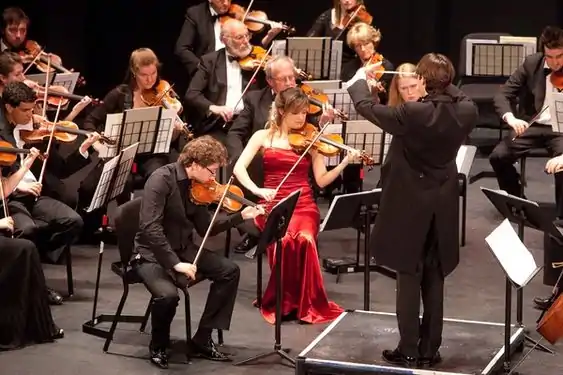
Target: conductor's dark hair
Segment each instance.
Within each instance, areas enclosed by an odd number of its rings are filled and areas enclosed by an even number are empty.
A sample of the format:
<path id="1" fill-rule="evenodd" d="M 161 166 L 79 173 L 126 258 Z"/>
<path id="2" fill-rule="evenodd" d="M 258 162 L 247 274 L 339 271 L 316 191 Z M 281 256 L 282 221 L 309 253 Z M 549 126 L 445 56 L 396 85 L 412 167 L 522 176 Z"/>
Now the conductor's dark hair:
<path id="1" fill-rule="evenodd" d="M 545 48 L 550 49 L 563 48 L 563 31 L 561 28 L 554 26 L 548 26 L 544 28 L 544 29 L 540 37 L 540 45 L 542 50 Z"/>
<path id="2" fill-rule="evenodd" d="M 17 7 L 9 7 L 4 10 L 2 16 L 2 30 L 3 30 L 10 25 L 17 24 L 24 22 L 29 25 L 29 18 L 21 8 Z"/>
<path id="3" fill-rule="evenodd" d="M 6 85 L 3 91 L 2 96 L 3 102 L 7 105 L 16 108 L 22 103 L 33 103 L 37 100 L 37 96 L 35 91 L 24 83 L 22 82 L 11 82 Z"/>
<path id="4" fill-rule="evenodd" d="M 424 79 L 427 93 L 430 94 L 438 94 L 443 93 L 452 82 L 455 76 L 455 70 L 450 60 L 444 55 L 436 53 L 428 53 L 422 57 L 417 66 L 416 70 L 416 74 L 420 76 Z"/>

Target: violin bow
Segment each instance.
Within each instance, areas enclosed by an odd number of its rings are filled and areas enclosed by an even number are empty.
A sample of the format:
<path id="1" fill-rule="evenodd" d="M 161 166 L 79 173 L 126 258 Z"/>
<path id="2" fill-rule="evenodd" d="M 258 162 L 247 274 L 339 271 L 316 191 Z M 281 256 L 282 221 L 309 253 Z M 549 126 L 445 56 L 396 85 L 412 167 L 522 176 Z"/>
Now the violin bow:
<path id="1" fill-rule="evenodd" d="M 270 46 L 264 56 L 257 67 L 255 67 L 255 71 L 253 73 L 246 86 L 242 92 L 235 105 L 233 111 L 238 106 L 241 101 L 242 101 L 245 94 L 249 89 L 260 69 L 265 63 L 265 62 L 269 55 L 272 49 L 274 44 L 272 42 Z M 224 129 L 227 125 L 227 121 L 223 126 Z"/>
<path id="2" fill-rule="evenodd" d="M 351 15 L 349 20 L 344 27 L 339 33 L 335 39 L 336 40 L 337 40 L 341 37 L 343 33 L 348 27 L 352 21 L 357 15 L 362 8 L 366 8 L 365 7 L 362 3 L 362 5 L 358 6 L 356 10 Z"/>
<path id="3" fill-rule="evenodd" d="M 36 61 L 40 58 L 41 54 L 44 52 L 44 48 L 41 48 L 38 53 L 34 56 L 33 60 L 31 61 L 27 67 L 23 72 L 22 74 L 25 75 L 30 68 L 30 67 L 34 65 Z"/>
<path id="4" fill-rule="evenodd" d="M 248 14 L 249 13 L 254 1 L 255 0 L 251 0 L 247 8 L 246 7 L 245 15 L 244 13 L 242 21 L 244 24 L 244 21 L 246 18 Z"/>
<path id="5" fill-rule="evenodd" d="M 49 55 L 48 54 L 47 65 L 46 80 L 44 90 L 43 106 L 42 111 L 42 117 L 46 118 L 46 112 L 48 104 L 47 105 L 48 92 L 49 80 L 50 76 L 51 56 Z"/>
<path id="6" fill-rule="evenodd" d="M 201 242 L 200 246 L 192 263 L 194 265 L 197 267 L 197 262 L 204 248 L 205 243 L 210 233 L 218 214 L 222 207 L 223 202 L 229 191 L 230 186 L 231 186 L 234 179 L 234 175 L 231 175 L 230 179 L 226 185 L 223 193 L 217 205 L 217 207 L 205 234 Z"/>
<path id="7" fill-rule="evenodd" d="M 54 123 L 53 123 L 45 155 L 49 155 L 51 147 L 53 142 L 54 134 L 56 130 L 56 125 L 59 116 L 62 103 L 63 102 L 59 101 L 56 114 L 55 117 Z M 44 176 L 45 171 L 48 158 L 47 156 L 43 162 L 38 182 L 41 184 Z"/>
<path id="8" fill-rule="evenodd" d="M 321 137 L 323 133 L 327 128 L 330 123 L 328 120 L 327 123 L 323 125 L 314 138 L 302 153 L 298 159 L 284 177 L 275 190 L 277 195 L 277 193 L 281 187 L 285 182 L 301 161 L 308 153 L 316 141 Z"/>

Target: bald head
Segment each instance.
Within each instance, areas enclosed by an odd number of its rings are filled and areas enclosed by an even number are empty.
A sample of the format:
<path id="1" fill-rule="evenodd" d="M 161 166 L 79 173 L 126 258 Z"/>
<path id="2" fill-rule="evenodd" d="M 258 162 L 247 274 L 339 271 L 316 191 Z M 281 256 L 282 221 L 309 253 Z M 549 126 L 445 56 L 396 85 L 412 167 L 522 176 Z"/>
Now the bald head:
<path id="1" fill-rule="evenodd" d="M 238 35 L 239 34 L 243 34 L 248 32 L 246 27 L 243 22 L 232 18 L 222 24 L 221 29 L 221 38 L 223 39 Z"/>
<path id="2" fill-rule="evenodd" d="M 230 54 L 243 58 L 249 55 L 253 47 L 249 44 L 250 36 L 246 26 L 241 21 L 234 19 L 229 19 L 221 26 L 221 40 L 225 45 L 225 47 Z"/>

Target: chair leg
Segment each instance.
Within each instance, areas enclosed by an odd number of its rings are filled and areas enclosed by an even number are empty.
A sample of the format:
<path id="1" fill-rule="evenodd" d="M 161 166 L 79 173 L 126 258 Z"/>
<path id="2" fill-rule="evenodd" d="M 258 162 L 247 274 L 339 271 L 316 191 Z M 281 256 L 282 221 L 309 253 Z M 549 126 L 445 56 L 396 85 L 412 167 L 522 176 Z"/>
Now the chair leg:
<path id="1" fill-rule="evenodd" d="M 129 291 L 129 286 L 125 282 L 124 286 L 124 290 L 116 312 L 106 340 L 103 349 L 104 352 L 108 352 L 110 344 L 113 339 L 114 334 L 117 326 L 118 320 L 119 322 Z"/>
<path id="2" fill-rule="evenodd" d="M 464 187 L 462 198 L 462 209 L 461 216 L 462 214 L 461 222 L 462 220 L 461 226 L 462 224 L 461 231 L 461 247 L 465 246 L 466 242 L 466 224 L 467 204 L 467 189 Z"/>
<path id="3" fill-rule="evenodd" d="M 151 298 L 147 306 L 144 316 L 143 321 L 140 328 L 140 332 L 145 332 L 146 326 L 147 326 L 151 311 L 152 304 L 153 302 L 152 298 Z"/>
<path id="4" fill-rule="evenodd" d="M 69 297 L 73 296 L 74 292 L 73 278 L 72 265 L 72 260 L 71 249 L 70 245 L 67 245 L 64 250 L 66 259 L 67 286 L 68 296 Z"/>
<path id="5" fill-rule="evenodd" d="M 521 190 L 521 194 L 523 197 L 524 193 L 524 189 L 527 185 L 526 172 L 526 158 L 524 157 L 523 156 L 520 160 L 520 172 Z"/>

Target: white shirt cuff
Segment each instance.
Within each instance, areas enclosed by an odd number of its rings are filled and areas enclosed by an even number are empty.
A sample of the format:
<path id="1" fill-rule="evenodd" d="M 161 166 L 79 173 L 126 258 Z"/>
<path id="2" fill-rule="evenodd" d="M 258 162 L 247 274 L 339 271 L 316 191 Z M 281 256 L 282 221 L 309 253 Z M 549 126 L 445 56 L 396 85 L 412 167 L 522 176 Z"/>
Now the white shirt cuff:
<path id="1" fill-rule="evenodd" d="M 351 86 L 356 82 L 363 79 L 367 81 L 367 78 L 365 68 L 361 67 L 363 68 L 358 69 L 358 70 L 354 76 L 348 81 L 345 83 L 346 87 L 347 88 Z"/>
<path id="2" fill-rule="evenodd" d="M 89 157 L 89 153 L 88 150 L 84 151 L 82 151 L 82 147 L 79 147 L 79 151 L 82 156 L 86 159 Z"/>

